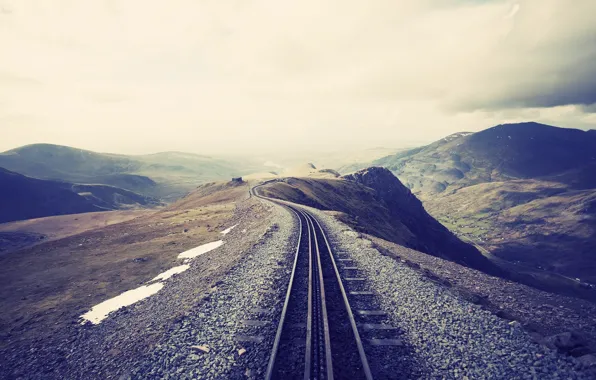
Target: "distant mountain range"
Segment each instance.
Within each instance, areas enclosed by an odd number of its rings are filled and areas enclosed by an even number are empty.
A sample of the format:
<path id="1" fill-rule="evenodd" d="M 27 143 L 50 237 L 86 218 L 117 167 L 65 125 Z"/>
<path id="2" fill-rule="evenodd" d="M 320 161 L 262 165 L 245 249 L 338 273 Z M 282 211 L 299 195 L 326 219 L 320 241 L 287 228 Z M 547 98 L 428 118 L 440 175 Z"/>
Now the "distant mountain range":
<path id="1" fill-rule="evenodd" d="M 47 144 L 34 144 L 0 153 L 0 167 L 34 178 L 88 184 L 101 184 L 115 186 L 142 194 L 167 200 L 174 200 L 185 194 L 201 183 L 229 178 L 256 171 L 254 165 L 243 162 L 232 162 L 201 155 L 176 152 L 167 152 L 145 155 L 123 155 L 99 153 L 70 147 Z"/>
<path id="2" fill-rule="evenodd" d="M 158 201 L 152 198 L 140 195 L 130 191 L 106 185 L 79 185 L 65 182 L 35 179 L 0 168 L 0 223 L 49 216 L 111 210 L 117 209 L 143 207 L 150 207 L 159 205 Z"/>
<path id="3" fill-rule="evenodd" d="M 596 132 L 562 128 L 531 122 L 499 125 L 476 133 L 457 133 L 428 145 L 385 157 L 367 164 L 388 168 L 422 200 L 426 209 L 435 217 L 459 235 L 487 249 L 496 261 L 530 272 L 543 269 L 596 283 L 596 166 Z"/>
<path id="4" fill-rule="evenodd" d="M 518 179 L 537 178 L 558 175 L 596 164 L 596 131 L 587 132 L 575 129 L 564 129 L 537 123 L 524 123 L 499 125 L 477 133 L 457 133 L 426 146 L 410 150 L 376 160 L 371 164 L 387 167 L 399 176 L 415 192 L 419 192 L 422 197 L 480 183 Z"/>

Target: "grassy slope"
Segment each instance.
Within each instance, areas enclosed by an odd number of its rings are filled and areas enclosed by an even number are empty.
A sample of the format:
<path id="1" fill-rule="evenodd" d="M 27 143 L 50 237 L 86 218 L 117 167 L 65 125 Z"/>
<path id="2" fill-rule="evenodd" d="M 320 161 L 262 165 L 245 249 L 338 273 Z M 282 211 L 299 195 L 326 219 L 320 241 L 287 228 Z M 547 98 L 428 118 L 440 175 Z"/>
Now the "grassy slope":
<path id="1" fill-rule="evenodd" d="M 126 221 L 142 216 L 146 216 L 154 213 L 154 210 L 120 210 L 114 211 L 96 212 L 45 217 L 5 223 L 0 224 L 0 254 L 16 251 L 25 247 L 40 244 L 47 241 L 60 239 L 94 229 L 99 228 Z"/>
<path id="2" fill-rule="evenodd" d="M 0 256 L 0 308 L 5 311 L 0 315 L 0 341 L 4 344 L 42 338 L 74 321 L 92 306 L 122 292 L 136 287 L 180 262 L 176 259 L 179 253 L 204 243 L 220 239 L 220 232 L 234 214 L 237 202 L 247 198 L 249 189 L 245 186 L 233 186 L 212 184 L 202 186 L 194 193 L 163 210 L 124 222 L 100 227 L 92 223 L 88 231 Z M 24 226 L 20 231 L 31 231 Z"/>
<path id="3" fill-rule="evenodd" d="M 544 269 L 572 277 L 578 277 L 596 283 L 596 267 L 592 256 L 596 248 L 596 190 L 571 190 L 565 184 L 536 180 L 514 180 L 514 181 L 487 183 L 464 188 L 451 195 L 429 199 L 425 203 L 426 208 L 449 228 L 483 246 L 499 258 L 529 266 L 535 269 Z"/>
<path id="4" fill-rule="evenodd" d="M 269 197 L 285 200 L 314 207 L 319 209 L 339 211 L 345 213 L 342 219 L 353 227 L 363 232 L 373 232 L 381 238 L 399 243 L 407 246 L 416 243 L 416 237 L 402 224 L 397 221 L 392 221 L 388 210 L 377 201 L 373 190 L 350 181 L 327 179 L 297 178 L 290 178 L 285 182 L 276 182 L 261 188 L 262 194 Z"/>
<path id="5" fill-rule="evenodd" d="M 0 211 L 0 223 L 10 221 L 28 219 L 45 216 L 100 211 L 101 208 L 69 189 L 69 185 L 61 182 L 40 180 L 27 177 L 0 168 Z"/>
<path id="6" fill-rule="evenodd" d="M 0 219 L 0 223 L 13 221 L 30 219 L 48 216 L 72 214 L 128 208 L 149 207 L 157 206 L 161 203 L 149 197 L 140 195 L 130 191 L 111 186 L 101 185 L 77 185 L 64 182 L 31 178 L 0 168 Z"/>

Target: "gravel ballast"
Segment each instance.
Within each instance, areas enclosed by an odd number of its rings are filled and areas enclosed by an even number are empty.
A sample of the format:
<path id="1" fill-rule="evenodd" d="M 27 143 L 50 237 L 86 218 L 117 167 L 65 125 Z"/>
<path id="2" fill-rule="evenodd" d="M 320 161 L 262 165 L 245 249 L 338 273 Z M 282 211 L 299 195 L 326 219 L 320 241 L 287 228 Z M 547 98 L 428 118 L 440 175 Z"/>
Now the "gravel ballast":
<path id="1" fill-rule="evenodd" d="M 297 238 L 290 213 L 277 206 L 273 214 L 275 222 L 265 238 L 246 255 L 241 263 L 213 288 L 209 297 L 199 308 L 176 323 L 168 334 L 156 345 L 155 350 L 138 365 L 131 374 L 133 379 L 157 378 L 196 379 L 213 379 L 220 378 L 233 379 L 262 378 L 266 368 L 277 325 L 275 318 L 281 308 Z M 263 340 L 259 342 L 245 341 L 250 339 Z"/>
<path id="2" fill-rule="evenodd" d="M 403 346 L 409 357 L 402 361 L 403 372 L 395 374 L 396 378 L 431 378 L 476 379 L 480 378 L 503 379 L 593 379 L 594 374 L 581 369 L 576 359 L 561 354 L 544 346 L 535 343 L 519 323 L 506 321 L 452 293 L 446 288 L 429 280 L 415 270 L 392 258 L 383 255 L 372 246 L 371 242 L 331 216 L 317 210 L 311 209 L 323 225 L 335 251 L 352 258 L 362 277 L 366 277 L 366 288 L 376 294 L 376 299 L 392 324 L 399 329 Z M 374 354 L 374 350 L 369 346 L 366 350 Z"/>
<path id="3" fill-rule="evenodd" d="M 247 328 L 240 326 L 241 319 L 273 320 L 268 314 L 274 313 L 287 283 L 286 254 L 291 254 L 296 232 L 292 215 L 285 209 L 253 197 L 238 203 L 232 219 L 221 230 L 238 225 L 222 238 L 225 244 L 192 260 L 189 269 L 165 281 L 163 289 L 156 294 L 135 304 L 112 313 L 98 325 L 80 324 L 80 320 L 73 320 L 71 326 L 61 330 L 51 338 L 38 341 L 25 350 L 20 349 L 6 350 L 0 360 L 0 378 L 15 379 L 117 379 L 142 378 L 227 378 L 256 376 L 265 364 L 270 350 L 267 331 L 275 327 L 258 328 L 258 334 L 267 338 L 260 344 L 239 344 L 232 338 L 238 333 L 257 335 Z M 254 307 L 270 309 L 262 315 L 254 314 Z M 192 346 L 209 346 L 208 354 Z M 243 348 L 247 351 L 238 353 Z"/>
<path id="4" fill-rule="evenodd" d="M 298 237 L 297 219 L 289 210 L 254 197 L 238 204 L 236 214 L 227 227 L 238 224 L 231 232 L 223 237 L 224 245 L 193 260 L 190 269 L 167 280 L 162 291 L 147 299 L 112 314 L 102 324 L 81 326 L 74 320 L 72 328 L 50 341 L 39 342 L 27 352 L 16 352 L 1 359 L 0 378 L 54 379 L 260 379 L 264 375 L 284 300 Z M 401 262 L 379 252 L 370 241 L 326 213 L 308 208 L 321 223 L 335 252 L 351 259 L 359 277 L 366 278 L 357 290 L 374 292 L 374 302 L 367 304 L 388 313 L 379 322 L 392 325 L 400 343 L 388 351 L 383 347 L 365 346 L 374 373 L 390 374 L 376 378 L 515 379 L 592 379 L 595 373 L 581 368 L 577 360 L 535 343 L 519 323 L 503 320 L 478 305 L 473 304 Z M 350 298 L 352 309 L 368 306 Z"/>

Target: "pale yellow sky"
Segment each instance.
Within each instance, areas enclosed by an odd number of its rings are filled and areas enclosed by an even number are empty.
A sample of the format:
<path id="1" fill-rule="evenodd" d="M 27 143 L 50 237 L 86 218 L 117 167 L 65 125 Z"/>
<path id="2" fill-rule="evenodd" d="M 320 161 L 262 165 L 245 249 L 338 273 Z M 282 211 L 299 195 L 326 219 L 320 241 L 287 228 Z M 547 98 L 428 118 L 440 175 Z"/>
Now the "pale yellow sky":
<path id="1" fill-rule="evenodd" d="M 596 108 L 585 106 L 596 102 L 596 47 L 596 3 L 592 0 L 484 0 L 429 0 L 401 2 L 393 0 L 304 0 L 297 2 L 269 0 L 0 0 L 0 151 L 31 143 L 48 142 L 101 151 L 136 153 L 175 150 L 212 154 L 226 151 L 279 150 L 310 148 L 359 148 L 377 146 L 394 147 L 438 139 L 453 132 L 479 130 L 504 122 L 534 120 L 567 127 L 596 128 Z"/>

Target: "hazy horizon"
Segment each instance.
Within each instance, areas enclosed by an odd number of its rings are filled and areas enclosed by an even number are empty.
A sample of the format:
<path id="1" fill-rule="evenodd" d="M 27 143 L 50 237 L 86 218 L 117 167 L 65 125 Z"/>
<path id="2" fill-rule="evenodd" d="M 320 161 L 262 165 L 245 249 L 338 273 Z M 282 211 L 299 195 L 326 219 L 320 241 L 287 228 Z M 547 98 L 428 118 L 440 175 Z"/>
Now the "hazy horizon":
<path id="1" fill-rule="evenodd" d="M 596 126 L 596 28 L 592 18 L 596 4 L 592 1 L 535 0 L 425 0 L 403 5 L 387 0 L 283 3 L 264 0 L 236 2 L 178 0 L 170 2 L 113 1 L 77 2 L 61 0 L 43 4 L 35 1 L 0 0 L 0 127 L 3 135 L 0 151 L 40 142 L 110 153 L 135 154 L 175 151 L 213 155 L 338 151 L 342 149 L 397 148 L 426 144 L 456 132 L 481 130 L 507 122 L 535 121 L 567 128 L 591 129 Z"/>

